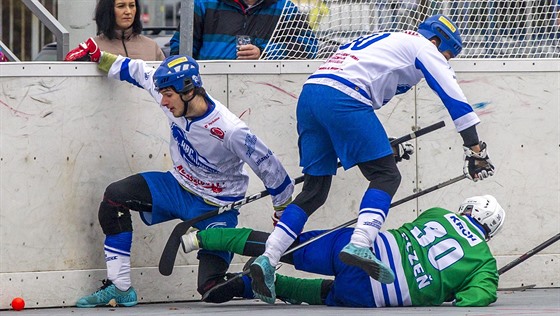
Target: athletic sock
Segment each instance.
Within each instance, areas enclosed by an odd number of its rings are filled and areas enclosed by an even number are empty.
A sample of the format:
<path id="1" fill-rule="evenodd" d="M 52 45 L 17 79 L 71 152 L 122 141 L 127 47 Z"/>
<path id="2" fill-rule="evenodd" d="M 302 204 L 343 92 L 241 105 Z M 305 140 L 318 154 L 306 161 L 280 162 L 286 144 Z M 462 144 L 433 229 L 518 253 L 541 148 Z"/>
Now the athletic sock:
<path id="1" fill-rule="evenodd" d="M 306 213 L 298 206 L 294 204 L 289 204 L 284 211 L 279 221 L 267 240 L 264 255 L 269 258 L 270 264 L 275 267 L 284 253 L 299 235 L 302 231 L 308 217 Z"/>
<path id="2" fill-rule="evenodd" d="M 208 250 L 227 251 L 243 255 L 243 251 L 248 238 L 253 230 L 246 228 L 218 228 L 216 229 L 210 229 L 199 231 L 197 235 L 199 239 L 201 248 Z"/>
<path id="3" fill-rule="evenodd" d="M 104 247 L 107 270 L 107 277 L 119 290 L 126 291 L 131 287 L 131 281 L 130 274 L 131 270 L 130 259 L 130 253 L 132 242 L 132 232 L 123 232 L 118 234 L 106 236 Z"/>
<path id="4" fill-rule="evenodd" d="M 374 189 L 368 189 L 365 193 L 360 206 L 360 210 L 357 223 L 351 238 L 351 243 L 360 247 L 370 247 L 375 239 L 388 214 L 391 201 L 391 196 L 382 190 Z"/>
<path id="5" fill-rule="evenodd" d="M 322 305 L 321 292 L 323 279 L 305 279 L 292 277 L 276 274 L 275 286 L 277 297 L 294 300 L 307 303 L 311 305 Z"/>

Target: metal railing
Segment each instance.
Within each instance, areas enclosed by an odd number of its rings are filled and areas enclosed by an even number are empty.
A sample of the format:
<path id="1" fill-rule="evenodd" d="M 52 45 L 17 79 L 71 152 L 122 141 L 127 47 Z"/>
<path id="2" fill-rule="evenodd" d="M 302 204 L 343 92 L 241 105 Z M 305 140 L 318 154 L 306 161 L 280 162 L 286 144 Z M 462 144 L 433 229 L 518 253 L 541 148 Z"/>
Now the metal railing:
<path id="1" fill-rule="evenodd" d="M 56 38 L 57 46 L 57 60 L 62 61 L 68 52 L 69 50 L 69 33 L 64 26 L 62 26 L 56 18 L 37 0 L 21 0 L 32 12 L 49 30 L 53 33 Z"/>

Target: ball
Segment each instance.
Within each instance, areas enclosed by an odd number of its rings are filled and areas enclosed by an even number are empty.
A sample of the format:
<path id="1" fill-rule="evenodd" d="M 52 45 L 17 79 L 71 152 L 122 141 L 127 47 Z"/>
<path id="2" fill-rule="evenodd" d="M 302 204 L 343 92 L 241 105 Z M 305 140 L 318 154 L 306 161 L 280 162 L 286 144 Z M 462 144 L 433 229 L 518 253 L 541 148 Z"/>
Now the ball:
<path id="1" fill-rule="evenodd" d="M 25 302 L 21 297 L 17 297 L 13 299 L 11 304 L 13 309 L 17 311 L 23 310 L 25 306 Z"/>

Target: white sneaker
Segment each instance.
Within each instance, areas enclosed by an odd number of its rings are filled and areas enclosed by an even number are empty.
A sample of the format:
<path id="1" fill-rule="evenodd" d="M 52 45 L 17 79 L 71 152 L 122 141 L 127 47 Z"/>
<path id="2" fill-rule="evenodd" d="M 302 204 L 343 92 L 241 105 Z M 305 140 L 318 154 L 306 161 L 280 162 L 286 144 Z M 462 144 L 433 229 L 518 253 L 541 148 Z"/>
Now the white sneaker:
<path id="1" fill-rule="evenodd" d="M 197 237 L 198 230 L 193 228 L 190 228 L 181 238 L 181 244 L 182 248 L 185 253 L 189 253 L 195 250 L 201 249 L 200 248 L 200 246 L 199 241 Z"/>

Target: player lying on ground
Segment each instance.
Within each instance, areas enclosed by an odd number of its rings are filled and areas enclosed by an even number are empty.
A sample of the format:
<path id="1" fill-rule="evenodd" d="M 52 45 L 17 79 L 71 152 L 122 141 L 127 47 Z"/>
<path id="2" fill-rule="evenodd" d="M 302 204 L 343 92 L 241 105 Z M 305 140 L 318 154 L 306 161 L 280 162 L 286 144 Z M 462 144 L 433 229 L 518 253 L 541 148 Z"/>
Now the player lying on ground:
<path id="1" fill-rule="evenodd" d="M 333 232 L 282 258 L 282 262 L 293 264 L 297 270 L 333 276 L 335 280 L 294 278 L 277 274 L 275 282 L 277 297 L 290 302 L 304 302 L 317 305 L 360 307 L 407 306 L 433 306 L 452 301 L 455 306 L 487 306 L 497 300 L 498 275 L 496 262 L 486 242 L 502 228 L 506 213 L 493 196 L 486 195 L 467 198 L 456 213 L 437 207 L 426 210 L 417 219 L 398 228 L 380 232 L 371 246 L 378 259 L 391 268 L 396 277 L 392 284 L 383 284 L 370 277 L 364 270 L 341 262 L 337 254 L 349 242 L 353 228 L 346 228 Z M 244 228 L 236 229 L 219 228 L 196 232 L 191 232 L 183 236 L 183 250 L 188 252 L 201 248 L 209 250 L 229 251 L 248 256 L 257 256 L 263 252 L 267 233 Z M 250 276 L 244 276 L 218 290 L 223 301 L 236 297 L 252 298 Z M 295 244 L 306 241 L 324 231 L 310 231 L 300 235 Z"/>
<path id="2" fill-rule="evenodd" d="M 262 181 L 272 198 L 274 210 L 282 210 L 291 200 L 294 184 L 279 160 L 260 138 L 251 132 L 246 124 L 205 91 L 199 71 L 199 64 L 192 57 L 182 55 L 167 57 L 156 70 L 141 60 L 127 58 L 100 51 L 94 40 L 90 38 L 68 54 L 65 60 L 72 61 L 86 59 L 100 63 L 98 68 L 109 74 L 109 78 L 122 80 L 142 88 L 149 93 L 165 114 L 170 130 L 170 156 L 174 166 L 167 172 L 142 172 L 110 184 L 105 191 L 98 215 L 100 224 L 106 237 L 104 246 L 108 281 L 96 292 L 78 300 L 77 307 L 93 307 L 107 305 L 113 301 L 122 306 L 132 306 L 137 304 L 137 294 L 132 286 L 130 261 L 133 228 L 130 210 L 138 211 L 145 225 L 154 225 L 174 219 L 188 220 L 242 199 L 246 193 L 249 177 L 243 166 L 247 164 Z M 229 252 L 199 251 L 198 292 L 203 294 L 226 274 L 232 256 Z M 195 224 L 197 228 L 237 226 L 238 209 L 234 209 Z"/>
<path id="3" fill-rule="evenodd" d="M 296 110 L 300 163 L 305 177 L 302 190 L 283 212 L 277 225 L 266 242 L 266 250 L 250 267 L 253 278 L 252 290 L 259 298 L 272 303 L 275 299 L 274 278 L 275 267 L 284 253 L 302 231 L 309 217 L 327 201 L 338 158 L 345 170 L 357 166 L 369 183 L 363 195 L 354 232 L 347 246 L 342 249 L 340 255 L 343 262 L 363 268 L 370 276 L 383 283 L 392 283 L 395 277 L 390 268 L 382 264 L 368 248 L 389 215 L 389 205 L 401 182 L 401 175 L 391 155 L 391 148 L 386 136 L 385 128 L 375 113 L 396 95 L 404 93 L 420 82 L 424 78 L 429 86 L 441 100 L 463 140 L 464 158 L 463 170 L 466 176 L 474 181 L 482 180 L 494 175 L 495 169 L 487 154 L 486 144 L 479 140 L 476 126 L 480 120 L 469 104 L 448 61 L 458 55 L 463 47 L 460 33 L 454 22 L 442 15 L 434 15 L 419 25 L 418 31 L 375 33 L 360 37 L 344 45 L 311 75 L 305 83 L 299 96 Z"/>

